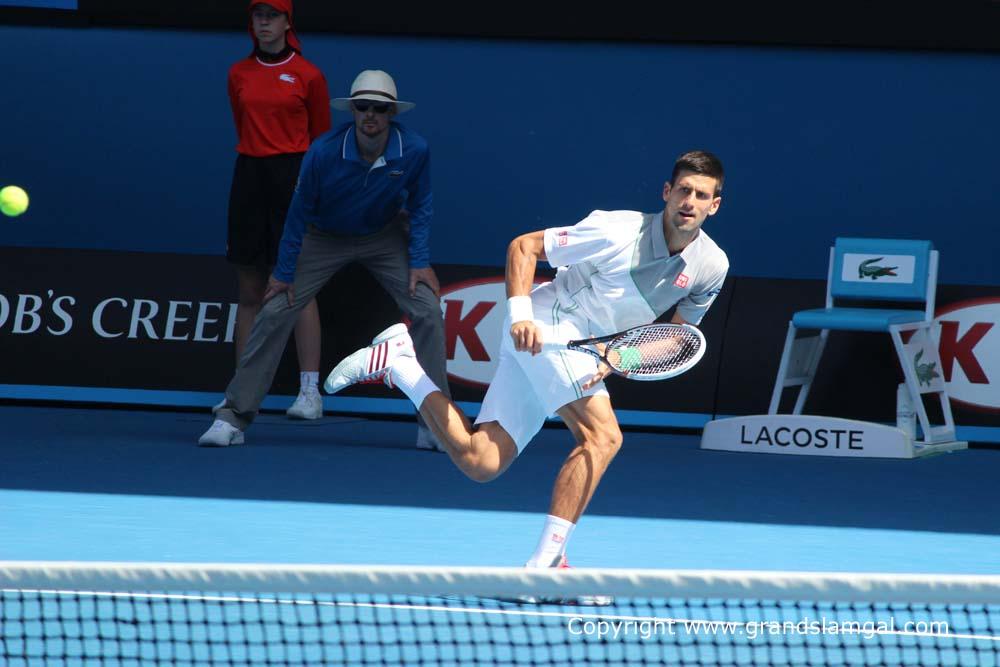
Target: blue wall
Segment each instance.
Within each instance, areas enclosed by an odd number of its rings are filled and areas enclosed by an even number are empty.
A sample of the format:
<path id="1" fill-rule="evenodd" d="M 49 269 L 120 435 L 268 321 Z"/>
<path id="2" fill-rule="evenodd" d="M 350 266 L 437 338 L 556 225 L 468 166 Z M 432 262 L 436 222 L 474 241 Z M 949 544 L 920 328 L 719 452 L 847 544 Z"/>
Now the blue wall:
<path id="1" fill-rule="evenodd" d="M 432 141 L 436 210 L 432 253 L 435 262 L 500 265 L 508 239 L 519 232 L 573 222 L 595 208 L 660 208 L 659 191 L 675 156 L 688 148 L 705 147 L 721 155 L 729 173 L 721 213 L 709 222 L 708 231 L 729 251 L 735 276 L 825 278 L 826 248 L 835 235 L 930 237 L 942 251 L 942 282 L 1000 284 L 996 155 L 1000 155 L 1000 56 L 652 45 L 617 45 L 341 37 L 306 33 L 305 54 L 325 70 L 333 96 L 345 95 L 356 72 L 371 66 L 393 72 L 403 97 L 418 102 L 417 109 L 401 118 Z M 223 254 L 226 206 L 235 141 L 225 88 L 228 66 L 250 50 L 246 34 L 94 29 L 84 30 L 0 27 L 7 58 L 0 108 L 4 137 L 0 150 L 0 184 L 19 183 L 33 196 L 30 214 L 0 225 L 0 244 L 98 248 Z"/>

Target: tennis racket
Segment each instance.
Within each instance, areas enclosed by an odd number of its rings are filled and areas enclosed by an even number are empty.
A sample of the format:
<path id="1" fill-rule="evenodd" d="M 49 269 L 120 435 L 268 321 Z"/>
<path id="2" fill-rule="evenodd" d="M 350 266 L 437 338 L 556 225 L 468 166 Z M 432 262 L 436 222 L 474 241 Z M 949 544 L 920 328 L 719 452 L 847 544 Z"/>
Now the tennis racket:
<path id="1" fill-rule="evenodd" d="M 622 332 L 601 337 L 570 341 L 567 348 L 585 352 L 606 363 L 614 373 L 633 380 L 652 381 L 675 377 L 695 366 L 705 353 L 706 340 L 698 328 L 685 324 L 650 324 L 632 328 Z M 606 344 L 603 354 L 592 347 L 602 343 Z"/>

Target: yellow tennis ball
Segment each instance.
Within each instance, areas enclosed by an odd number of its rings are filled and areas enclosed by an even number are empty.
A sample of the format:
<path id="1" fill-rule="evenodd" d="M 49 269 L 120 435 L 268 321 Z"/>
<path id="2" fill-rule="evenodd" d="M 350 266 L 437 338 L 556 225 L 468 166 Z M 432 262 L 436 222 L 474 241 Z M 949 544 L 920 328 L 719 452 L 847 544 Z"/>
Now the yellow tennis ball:
<path id="1" fill-rule="evenodd" d="M 20 187 L 11 185 L 0 189 L 0 211 L 7 216 L 14 217 L 21 215 L 27 210 L 29 203 L 29 198 L 26 192 Z"/>

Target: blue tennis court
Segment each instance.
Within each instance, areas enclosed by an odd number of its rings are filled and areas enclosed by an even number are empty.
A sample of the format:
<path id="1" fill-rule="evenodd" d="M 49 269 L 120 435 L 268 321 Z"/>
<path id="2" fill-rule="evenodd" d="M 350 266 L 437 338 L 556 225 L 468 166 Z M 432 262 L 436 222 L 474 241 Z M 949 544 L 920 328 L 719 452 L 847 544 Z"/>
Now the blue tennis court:
<path id="1" fill-rule="evenodd" d="M 570 447 L 570 435 L 560 426 L 545 429 L 504 476 L 486 485 L 468 481 L 443 454 L 412 449 L 413 422 L 329 416 L 318 422 L 297 423 L 265 413 L 248 433 L 248 445 L 208 451 L 193 444 L 210 419 L 203 414 L 47 407 L 2 406 L 0 412 L 4 432 L 0 454 L 0 550 L 5 560 L 83 560 L 464 565 L 519 566 L 529 557 L 540 530 L 556 470 Z M 1000 503 L 994 486 L 1000 451 L 982 448 L 921 460 L 903 461 L 745 455 L 701 451 L 695 434 L 627 432 L 624 445 L 573 536 L 568 553 L 575 566 L 623 568 L 686 568 L 987 574 L 1000 571 Z"/>
<path id="2" fill-rule="evenodd" d="M 826 664 L 995 665 L 1000 610 L 989 596 L 985 605 L 846 604 L 717 599 L 718 572 L 691 585 L 685 570 L 761 570 L 779 572 L 781 592 L 796 593 L 798 572 L 992 574 L 1000 564 L 1000 542 L 993 486 L 996 450 L 980 449 L 916 460 L 861 460 L 731 454 L 699 450 L 697 434 L 631 432 L 568 549 L 580 575 L 594 568 L 613 568 L 636 595 L 592 613 L 557 605 L 511 605 L 509 599 L 462 595 L 454 571 L 438 572 L 440 566 L 520 566 L 536 541 L 555 472 L 570 444 L 569 434 L 557 425 L 545 429 L 504 477 L 484 486 L 464 479 L 444 454 L 415 450 L 412 422 L 329 416 L 308 424 L 265 413 L 248 433 L 248 445 L 204 450 L 193 443 L 208 419 L 204 414 L 58 407 L 2 406 L 0 414 L 5 427 L 0 474 L 0 561 L 146 562 L 158 590 L 170 591 L 171 564 L 200 563 L 294 568 L 290 588 L 280 572 L 267 571 L 280 594 L 217 593 L 177 594 L 92 593 L 86 574 L 64 586 L 48 564 L 43 566 L 46 588 L 31 584 L 0 592 L 0 644 L 11 665 L 280 664 Z M 814 617 L 874 625 L 890 616 L 893 623 L 947 618 L 950 636 L 933 645 L 894 628 L 882 634 L 783 634 L 778 644 L 747 639 L 747 628 Z M 645 579 L 635 584 L 622 569 L 638 573 L 667 569 L 669 597 L 657 597 Z M 698 624 L 741 618 L 742 637 Z M 177 582 L 199 592 L 215 575 L 199 571 Z M 631 623 L 634 631 L 612 638 L 600 634 L 601 624 Z M 323 572 L 326 579 L 313 580 L 312 564 L 344 565 L 348 574 Z M 840 600 L 836 585 L 805 575 L 810 587 Z M 258 590 L 257 572 L 248 583 L 227 578 L 221 590 Z M 662 642 L 675 618 L 697 624 Z M 902 592 L 909 597 L 938 588 L 915 577 L 917 589 Z M 323 594 L 328 584 L 363 595 Z M 499 572 L 505 583 L 518 584 L 517 573 Z"/>

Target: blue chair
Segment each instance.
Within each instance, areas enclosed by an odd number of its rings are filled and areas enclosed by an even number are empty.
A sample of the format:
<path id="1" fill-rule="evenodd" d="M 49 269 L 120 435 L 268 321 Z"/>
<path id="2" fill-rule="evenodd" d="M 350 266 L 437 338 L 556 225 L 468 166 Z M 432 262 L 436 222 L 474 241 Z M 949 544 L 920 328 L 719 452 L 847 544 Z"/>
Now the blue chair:
<path id="1" fill-rule="evenodd" d="M 795 312 L 790 323 L 768 413 L 777 414 L 783 391 L 790 386 L 800 388 L 792 413 L 801 415 L 830 330 L 882 332 L 890 334 L 904 374 L 906 388 L 924 438 L 914 444 L 930 445 L 955 440 L 954 422 L 943 381 L 937 343 L 933 335 L 938 253 L 928 241 L 852 238 L 838 238 L 831 247 L 825 308 Z M 922 397 L 934 393 L 940 401 L 945 425 L 930 425 Z M 800 335 L 799 331 L 816 331 L 820 333 Z"/>

